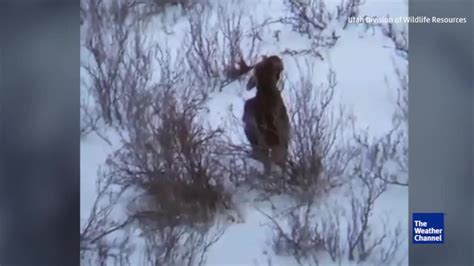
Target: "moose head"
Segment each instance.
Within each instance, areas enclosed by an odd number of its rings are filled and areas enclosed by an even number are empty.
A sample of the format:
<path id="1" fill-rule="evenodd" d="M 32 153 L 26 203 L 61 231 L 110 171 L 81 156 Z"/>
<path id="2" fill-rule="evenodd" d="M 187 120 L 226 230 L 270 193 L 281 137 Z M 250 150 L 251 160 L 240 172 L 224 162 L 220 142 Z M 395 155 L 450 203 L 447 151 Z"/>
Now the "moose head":
<path id="1" fill-rule="evenodd" d="M 283 67 L 283 63 L 280 57 L 274 55 L 269 56 L 263 56 L 261 61 L 254 66 L 254 73 L 249 79 L 246 86 L 247 90 L 251 90 L 252 88 L 257 87 L 257 89 L 264 88 L 274 88 L 279 80 L 282 72 L 284 68 Z"/>

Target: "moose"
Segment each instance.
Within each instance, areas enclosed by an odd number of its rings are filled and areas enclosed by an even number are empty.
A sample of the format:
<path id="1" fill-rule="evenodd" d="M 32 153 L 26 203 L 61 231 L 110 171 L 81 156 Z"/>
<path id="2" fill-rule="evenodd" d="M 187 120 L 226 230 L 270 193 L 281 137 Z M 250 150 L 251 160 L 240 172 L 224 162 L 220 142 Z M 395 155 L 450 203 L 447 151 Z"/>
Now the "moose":
<path id="1" fill-rule="evenodd" d="M 283 67 L 283 62 L 277 55 L 264 56 L 262 60 L 253 67 L 254 71 L 247 84 L 247 90 L 251 90 L 255 87 L 257 91 L 255 97 L 246 101 L 244 107 L 244 113 L 242 118 L 245 134 L 252 147 L 252 156 L 264 164 L 265 172 L 269 171 L 273 163 L 278 165 L 284 169 L 286 165 L 290 130 L 290 124 L 287 110 L 277 86 Z"/>

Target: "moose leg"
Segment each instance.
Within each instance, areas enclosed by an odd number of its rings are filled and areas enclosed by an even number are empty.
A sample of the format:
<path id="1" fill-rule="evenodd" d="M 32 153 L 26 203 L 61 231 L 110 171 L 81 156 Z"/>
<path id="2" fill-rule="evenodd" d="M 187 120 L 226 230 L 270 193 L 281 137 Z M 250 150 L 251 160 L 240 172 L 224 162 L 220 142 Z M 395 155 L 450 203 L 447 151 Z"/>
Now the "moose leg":
<path id="1" fill-rule="evenodd" d="M 252 150 L 250 156 L 254 159 L 259 161 L 263 161 L 265 158 L 269 157 L 268 150 L 263 139 L 259 133 L 257 127 L 252 125 L 253 124 L 248 124 L 245 129 L 246 136 L 249 141 L 251 145 Z M 259 144 L 262 143 L 262 145 Z"/>
<path id="2" fill-rule="evenodd" d="M 273 162 L 280 165 L 280 164 L 284 164 L 287 156 L 286 155 L 287 152 L 285 148 L 280 145 L 276 145 L 278 146 L 273 146 L 271 150 L 271 157 Z"/>
<path id="3" fill-rule="evenodd" d="M 271 173 L 272 165 L 271 159 L 267 156 L 265 156 L 262 161 L 264 168 L 264 173 L 265 175 L 269 175 Z"/>
<path id="4" fill-rule="evenodd" d="M 265 174 L 269 174 L 271 170 L 271 166 L 270 149 L 265 143 L 263 139 L 258 143 L 262 143 L 262 145 L 257 146 L 256 149 L 257 156 L 258 160 L 262 162 L 264 168 L 264 172 Z"/>
<path id="5" fill-rule="evenodd" d="M 252 145 L 251 157 L 256 160 L 261 161 L 262 161 L 265 156 L 265 150 L 261 147 L 257 145 Z"/>
<path id="6" fill-rule="evenodd" d="M 244 113 L 242 119 L 244 126 L 244 133 L 252 148 L 251 157 L 257 160 L 261 160 L 263 153 L 260 149 L 259 144 L 262 140 L 260 136 L 261 135 L 258 129 L 255 117 L 255 110 L 257 106 L 256 100 L 257 99 L 253 98 L 246 101 L 244 105 Z"/>
<path id="7" fill-rule="evenodd" d="M 287 148 L 282 145 L 276 145 L 278 146 L 273 146 L 271 150 L 271 161 L 276 164 L 281 168 L 282 173 L 285 173 L 286 171 L 287 150 Z"/>

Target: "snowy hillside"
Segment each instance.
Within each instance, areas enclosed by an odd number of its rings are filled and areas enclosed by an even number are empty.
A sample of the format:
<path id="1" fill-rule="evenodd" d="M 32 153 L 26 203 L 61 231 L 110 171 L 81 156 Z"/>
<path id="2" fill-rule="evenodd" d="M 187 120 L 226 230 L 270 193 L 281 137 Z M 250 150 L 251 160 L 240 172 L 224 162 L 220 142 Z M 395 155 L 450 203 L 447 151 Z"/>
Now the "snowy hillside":
<path id="1" fill-rule="evenodd" d="M 152 2 L 81 0 L 82 17 L 81 34 L 81 252 L 84 265 L 408 265 L 408 240 L 407 67 L 407 25 L 381 25 L 347 24 L 347 16 L 408 16 L 408 7 L 404 0 L 389 1 L 327 0 L 199 1 L 163 1 L 171 4 Z M 291 118 L 292 128 L 290 157 L 298 166 L 299 176 L 304 182 L 294 185 L 285 184 L 285 174 L 275 173 L 270 177 L 263 177 L 260 163 L 247 156 L 248 146 L 241 123 L 244 103 L 255 95 L 255 90 L 245 90 L 249 74 L 233 76 L 240 52 L 246 64 L 254 64 L 264 55 L 279 55 L 284 63 L 284 76 L 279 85 Z M 180 193 L 197 171 L 205 177 L 209 191 L 199 196 L 219 202 L 201 212 L 202 203 L 181 203 Z M 315 153 L 322 158 L 323 172 L 319 175 L 312 173 Z"/>

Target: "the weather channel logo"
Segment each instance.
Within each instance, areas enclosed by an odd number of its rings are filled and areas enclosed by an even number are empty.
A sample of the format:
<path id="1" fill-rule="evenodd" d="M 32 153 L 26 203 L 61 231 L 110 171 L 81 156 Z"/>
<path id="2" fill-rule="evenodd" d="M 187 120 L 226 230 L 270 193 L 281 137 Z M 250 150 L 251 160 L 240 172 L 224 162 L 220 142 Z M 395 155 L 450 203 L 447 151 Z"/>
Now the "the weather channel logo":
<path id="1" fill-rule="evenodd" d="M 444 213 L 413 213 L 413 244 L 440 244 L 444 243 Z"/>

